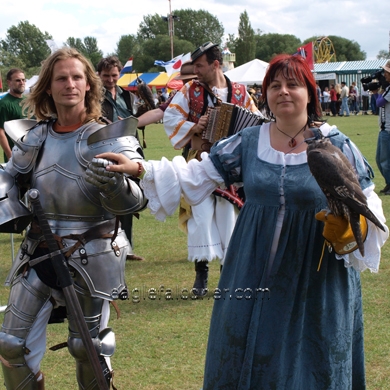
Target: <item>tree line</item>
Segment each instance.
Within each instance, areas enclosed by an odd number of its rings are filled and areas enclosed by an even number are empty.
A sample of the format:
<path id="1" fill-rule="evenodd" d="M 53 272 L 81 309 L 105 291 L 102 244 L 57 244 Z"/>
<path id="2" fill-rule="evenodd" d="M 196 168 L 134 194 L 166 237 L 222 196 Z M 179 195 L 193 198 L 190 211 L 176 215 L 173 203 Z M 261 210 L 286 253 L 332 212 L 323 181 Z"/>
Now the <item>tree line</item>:
<path id="1" fill-rule="evenodd" d="M 237 36 L 229 33 L 227 41 L 223 41 L 224 33 L 224 27 L 217 17 L 204 10 L 181 9 L 173 12 L 175 17 L 173 42 L 174 56 L 190 52 L 205 42 L 210 41 L 221 44 L 221 48 L 227 47 L 231 52 L 236 54 L 236 67 L 255 58 L 268 62 L 274 55 L 282 53 L 294 54 L 297 48 L 311 41 L 315 41 L 318 37 L 310 37 L 303 41 L 291 34 L 263 33 L 260 29 L 254 30 L 251 25 L 248 14 L 245 10 L 239 17 L 238 31 Z M 169 28 L 166 17 L 156 14 L 144 16 L 136 34 L 122 35 L 111 53 L 106 55 L 117 55 L 123 64 L 133 55 L 133 69 L 137 72 L 156 72 L 165 70 L 154 65 L 155 60 L 167 61 L 171 59 L 171 40 L 168 34 Z M 52 35 L 41 30 L 27 21 L 22 21 L 17 26 L 13 26 L 8 29 L 5 38 L 0 40 L 0 69 L 6 90 L 5 75 L 9 68 L 16 67 L 23 69 L 27 78 L 38 73 L 42 62 L 51 52 L 50 43 L 53 39 Z M 334 46 L 337 61 L 354 61 L 366 59 L 366 54 L 360 47 L 358 43 L 339 36 L 328 36 Z M 95 67 L 103 56 L 103 52 L 99 49 L 97 39 L 90 36 L 82 38 L 69 37 L 63 44 L 75 48 L 88 58 Z M 389 58 L 389 53 L 382 49 L 378 54 L 377 58 Z"/>

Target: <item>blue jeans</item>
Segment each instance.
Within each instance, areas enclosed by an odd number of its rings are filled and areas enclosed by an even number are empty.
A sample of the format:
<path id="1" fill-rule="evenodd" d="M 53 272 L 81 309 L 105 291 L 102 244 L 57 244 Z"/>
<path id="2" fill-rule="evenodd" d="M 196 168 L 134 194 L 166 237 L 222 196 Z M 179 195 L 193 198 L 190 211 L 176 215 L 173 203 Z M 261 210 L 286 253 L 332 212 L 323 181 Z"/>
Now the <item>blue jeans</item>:
<path id="1" fill-rule="evenodd" d="M 390 185 L 390 132 L 384 130 L 379 132 L 377 147 L 376 154 L 376 162 L 379 170 L 382 175 L 385 179 L 386 185 Z"/>
<path id="2" fill-rule="evenodd" d="M 348 97 L 346 96 L 347 97 L 343 97 L 342 100 L 341 108 L 339 114 L 339 115 L 343 115 L 345 110 L 346 116 L 349 116 L 350 114 L 348 104 Z"/>
<path id="3" fill-rule="evenodd" d="M 357 102 L 358 101 L 354 100 L 351 102 L 350 111 L 356 113 L 358 113 L 359 112 Z"/>

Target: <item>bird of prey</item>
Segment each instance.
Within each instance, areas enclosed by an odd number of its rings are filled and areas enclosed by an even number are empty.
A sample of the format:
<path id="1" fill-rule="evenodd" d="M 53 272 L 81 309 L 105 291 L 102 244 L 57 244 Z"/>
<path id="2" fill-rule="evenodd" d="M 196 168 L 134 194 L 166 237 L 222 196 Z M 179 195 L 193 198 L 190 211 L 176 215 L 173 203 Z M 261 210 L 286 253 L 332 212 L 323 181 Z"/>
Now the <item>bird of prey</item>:
<path id="1" fill-rule="evenodd" d="M 344 217 L 350 222 L 351 228 L 360 252 L 364 257 L 364 250 L 363 239 L 360 224 L 360 215 L 362 215 L 384 231 L 386 231 L 381 223 L 367 206 L 367 200 L 359 184 L 357 173 L 346 156 L 342 152 L 339 148 L 333 145 L 328 138 L 323 136 L 319 130 L 319 136 L 306 139 L 308 145 L 307 150 L 307 160 L 309 168 L 313 176 L 326 197 L 329 209 L 334 215 Z"/>

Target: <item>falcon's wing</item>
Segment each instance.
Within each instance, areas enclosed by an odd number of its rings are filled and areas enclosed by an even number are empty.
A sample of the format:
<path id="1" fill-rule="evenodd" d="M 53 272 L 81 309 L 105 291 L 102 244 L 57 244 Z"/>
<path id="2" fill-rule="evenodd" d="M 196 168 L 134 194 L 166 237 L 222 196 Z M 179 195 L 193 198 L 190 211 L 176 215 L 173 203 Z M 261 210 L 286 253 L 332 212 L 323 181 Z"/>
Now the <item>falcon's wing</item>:
<path id="1" fill-rule="evenodd" d="M 308 164 L 311 172 L 321 188 L 329 192 L 329 194 L 343 201 L 353 200 L 355 202 L 366 204 L 366 198 L 360 186 L 356 172 L 344 154 L 336 147 L 327 142 L 326 147 L 316 148 L 308 148 L 307 155 Z"/>
<path id="2" fill-rule="evenodd" d="M 383 230 L 383 226 L 368 207 L 366 198 L 360 186 L 356 172 L 347 158 L 340 150 L 326 139 L 327 143 L 321 140 L 312 143 L 307 150 L 307 157 L 309 168 L 320 187 L 323 191 L 327 198 L 329 207 L 336 215 L 343 215 L 350 220 L 350 212 L 348 209 L 364 216 L 370 220 L 376 225 Z"/>

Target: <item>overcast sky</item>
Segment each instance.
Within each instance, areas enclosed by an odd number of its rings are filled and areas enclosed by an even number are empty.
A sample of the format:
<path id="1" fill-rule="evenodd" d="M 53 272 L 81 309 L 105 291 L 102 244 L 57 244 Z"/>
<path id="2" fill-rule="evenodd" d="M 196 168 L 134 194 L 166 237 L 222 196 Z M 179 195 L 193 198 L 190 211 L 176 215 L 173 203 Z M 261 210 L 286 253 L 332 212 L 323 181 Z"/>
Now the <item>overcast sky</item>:
<path id="1" fill-rule="evenodd" d="M 51 34 L 59 48 L 68 37 L 83 38 L 87 36 L 96 37 L 99 47 L 106 55 L 115 51 L 120 35 L 135 34 L 144 16 L 158 14 L 164 16 L 179 9 L 205 10 L 218 18 L 225 30 L 225 34 L 237 34 L 239 15 L 246 10 L 250 18 L 252 28 L 259 29 L 264 33 L 293 34 L 301 40 L 314 36 L 335 35 L 356 41 L 367 55 L 367 59 L 375 59 L 380 50 L 389 50 L 389 32 L 390 0 L 374 0 L 368 1 L 362 0 L 347 1 L 341 0 L 206 0 L 189 1 L 185 0 L 128 0 L 124 1 L 78 0 L 0 0 L 0 39 L 4 39 L 9 28 L 27 20 L 44 32 Z"/>

